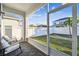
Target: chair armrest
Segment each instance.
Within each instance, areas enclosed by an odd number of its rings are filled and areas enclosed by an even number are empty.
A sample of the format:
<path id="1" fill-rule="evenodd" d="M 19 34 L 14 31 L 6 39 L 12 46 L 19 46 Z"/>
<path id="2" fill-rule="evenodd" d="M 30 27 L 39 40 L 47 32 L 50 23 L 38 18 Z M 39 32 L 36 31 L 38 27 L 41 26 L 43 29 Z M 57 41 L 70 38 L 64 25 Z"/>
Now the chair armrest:
<path id="1" fill-rule="evenodd" d="M 6 54 L 7 54 L 19 48 L 20 45 L 18 44 L 14 45 L 13 45 L 9 47 L 6 49 L 4 50 L 6 50 L 5 53 Z"/>

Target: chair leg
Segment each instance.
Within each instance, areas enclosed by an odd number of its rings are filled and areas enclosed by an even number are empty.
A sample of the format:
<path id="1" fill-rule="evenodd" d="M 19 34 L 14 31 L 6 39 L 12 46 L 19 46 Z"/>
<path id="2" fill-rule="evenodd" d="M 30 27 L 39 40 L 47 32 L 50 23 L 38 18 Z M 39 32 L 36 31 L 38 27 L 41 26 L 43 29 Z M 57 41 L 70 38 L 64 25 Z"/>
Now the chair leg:
<path id="1" fill-rule="evenodd" d="M 5 56 L 5 49 L 2 50 L 3 56 Z"/>
<path id="2" fill-rule="evenodd" d="M 22 52 L 23 52 L 21 48 L 21 46 L 19 46 L 19 48 L 22 54 Z"/>
<path id="3" fill-rule="evenodd" d="M 17 54 L 17 56 L 21 54 L 23 52 L 21 48 L 21 46 L 19 46 L 19 48 L 21 52 Z"/>

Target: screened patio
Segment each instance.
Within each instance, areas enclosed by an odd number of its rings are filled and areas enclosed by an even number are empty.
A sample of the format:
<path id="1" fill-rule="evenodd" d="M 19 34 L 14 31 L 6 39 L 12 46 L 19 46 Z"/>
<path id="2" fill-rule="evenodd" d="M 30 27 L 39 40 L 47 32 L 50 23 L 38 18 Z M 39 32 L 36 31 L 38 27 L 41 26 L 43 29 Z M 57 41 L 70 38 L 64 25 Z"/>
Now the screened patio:
<path id="1" fill-rule="evenodd" d="M 0 30 L 1 34 L 1 40 L 3 36 L 7 35 L 11 38 L 9 39 L 17 39 L 20 45 L 23 52 L 17 56 L 47 56 L 45 55 L 52 56 L 75 56 L 79 55 L 78 38 L 79 38 L 78 33 L 78 15 L 77 13 L 79 12 L 78 9 L 79 4 L 60 4 L 55 8 L 56 7 L 52 8 L 50 7 L 53 6 L 53 3 L 2 3 L 0 9 L 1 7 L 1 13 L 0 11 L 1 15 L 0 14 L 1 21 L 0 21 L 1 26 Z M 70 17 L 64 21 L 63 19 L 63 21 L 56 23 L 59 25 L 59 23 L 61 24 L 59 27 L 55 26 L 56 24 L 54 23 L 56 20 L 65 18 L 66 17 Z M 13 52 L 9 54 L 6 55 L 11 56 L 16 54 L 18 54 L 16 53 L 20 51 L 17 51 Z M 45 24 L 42 24 L 42 22 L 45 22 Z M 32 22 L 34 22 L 35 20 L 36 24 Z M 69 13 L 68 15 L 65 13 Z M 13 26 L 12 28 L 9 26 Z M 40 11 L 44 10 L 43 11 L 43 12 Z M 16 21 L 17 23 L 17 24 L 15 23 Z M 43 18 L 41 17 L 44 16 Z M 6 20 L 9 19 L 11 20 Z M 63 25 L 62 27 L 61 25 L 62 25 Z M 6 31 L 5 29 L 6 27 Z M 10 32 L 11 30 L 11 34 Z M 15 21 L 12 21 L 13 20 Z M 12 24 L 9 24 L 10 23 Z"/>

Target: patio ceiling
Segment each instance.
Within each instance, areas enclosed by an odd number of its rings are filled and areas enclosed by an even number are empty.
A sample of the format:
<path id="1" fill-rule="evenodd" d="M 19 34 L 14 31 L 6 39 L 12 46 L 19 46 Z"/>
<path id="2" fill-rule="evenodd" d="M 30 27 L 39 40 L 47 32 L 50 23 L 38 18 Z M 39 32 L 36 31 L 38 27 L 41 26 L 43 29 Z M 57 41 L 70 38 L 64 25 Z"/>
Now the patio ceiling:
<path id="1" fill-rule="evenodd" d="M 5 9 L 10 8 L 8 9 L 13 9 L 19 11 L 21 12 L 19 13 L 24 12 L 28 15 L 32 13 L 39 8 L 45 4 L 43 3 L 4 3 L 3 6 L 7 8 Z M 16 11 L 16 13 L 17 13 L 17 12 Z"/>

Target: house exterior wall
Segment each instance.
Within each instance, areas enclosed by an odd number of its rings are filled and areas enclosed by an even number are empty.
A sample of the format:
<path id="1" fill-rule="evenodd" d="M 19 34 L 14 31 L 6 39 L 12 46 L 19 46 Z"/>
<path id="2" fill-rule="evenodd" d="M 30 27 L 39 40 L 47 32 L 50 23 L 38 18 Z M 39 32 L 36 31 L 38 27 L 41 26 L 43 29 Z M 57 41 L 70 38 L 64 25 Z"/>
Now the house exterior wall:
<path id="1" fill-rule="evenodd" d="M 3 26 L 2 34 L 4 37 L 5 33 L 5 26 L 12 26 L 12 38 L 16 38 L 18 40 L 22 39 L 21 38 L 21 27 L 19 26 L 19 22 L 15 20 L 10 20 L 12 19 L 8 20 L 10 19 L 4 19 L 2 20 Z"/>

